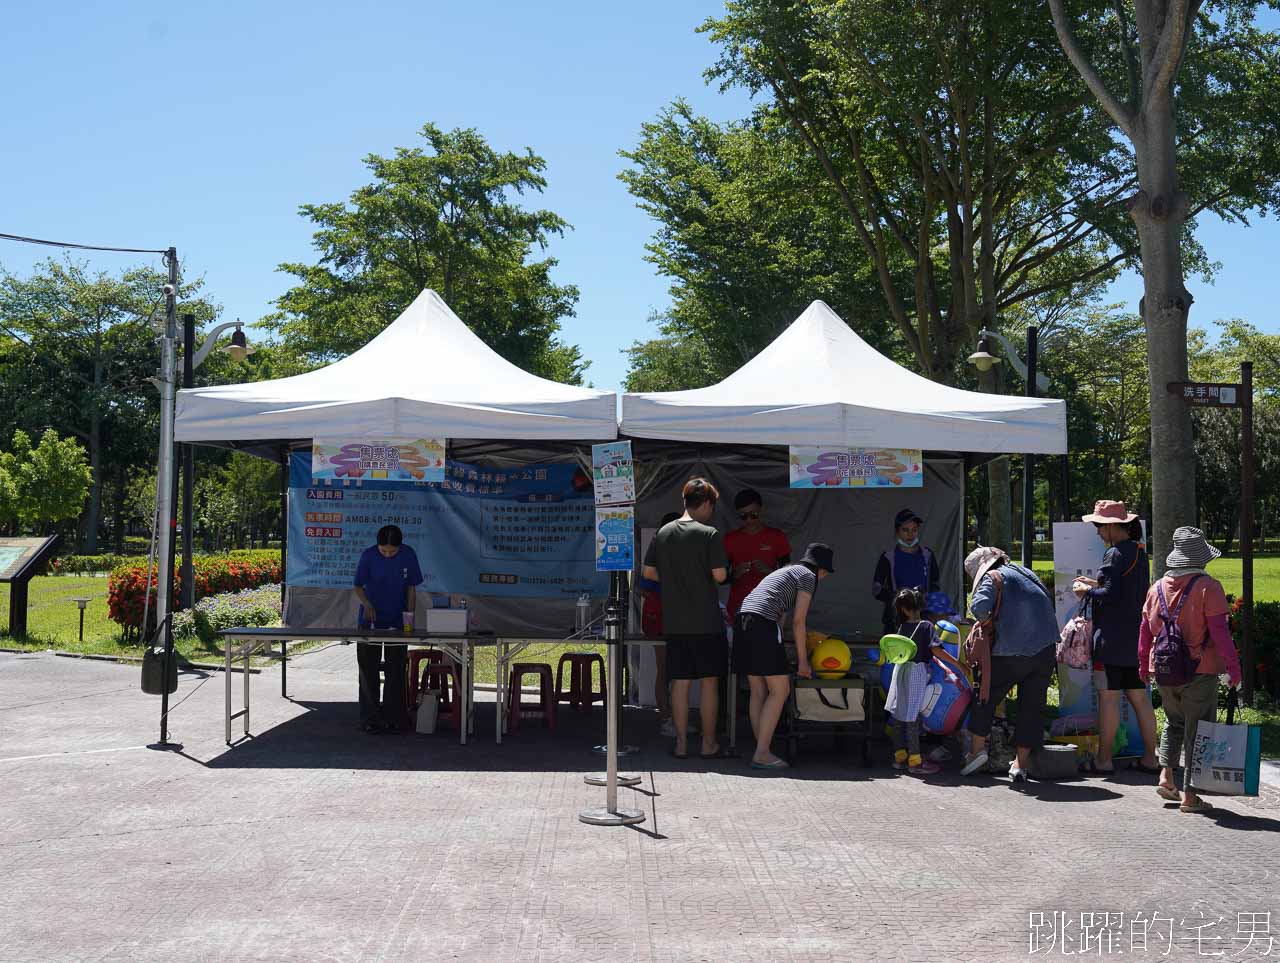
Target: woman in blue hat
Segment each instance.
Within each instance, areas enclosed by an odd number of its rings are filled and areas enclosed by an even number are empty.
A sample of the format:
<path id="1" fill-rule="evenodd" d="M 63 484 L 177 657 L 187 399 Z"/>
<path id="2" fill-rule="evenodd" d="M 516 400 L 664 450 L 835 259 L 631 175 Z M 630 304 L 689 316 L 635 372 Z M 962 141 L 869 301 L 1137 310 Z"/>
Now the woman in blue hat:
<path id="1" fill-rule="evenodd" d="M 886 634 L 895 632 L 898 622 L 894 607 L 894 600 L 899 590 L 907 588 L 919 590 L 926 595 L 940 591 L 940 573 L 934 552 L 921 544 L 920 531 L 924 520 L 910 509 L 903 509 L 897 513 L 894 523 L 896 539 L 895 545 L 883 553 L 875 570 L 872 587 L 874 597 L 883 604 L 882 625 Z"/>

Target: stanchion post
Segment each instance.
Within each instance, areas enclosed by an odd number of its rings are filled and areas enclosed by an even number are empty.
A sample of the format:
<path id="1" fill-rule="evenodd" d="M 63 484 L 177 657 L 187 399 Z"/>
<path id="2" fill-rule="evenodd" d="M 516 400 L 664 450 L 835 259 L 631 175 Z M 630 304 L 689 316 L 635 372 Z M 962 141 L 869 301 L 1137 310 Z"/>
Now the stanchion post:
<path id="1" fill-rule="evenodd" d="M 617 798 L 618 780 L 617 762 L 618 756 L 618 719 L 610 710 L 607 714 L 606 737 L 606 806 L 586 809 L 579 814 L 580 821 L 588 824 L 613 826 L 638 824 L 645 820 L 645 814 L 637 809 L 619 807 Z M 621 578 L 619 572 L 611 575 L 611 592 L 607 603 L 604 630 L 607 653 L 607 697 L 611 707 L 617 705 L 620 698 L 620 688 L 617 669 L 617 653 L 623 637 L 623 623 L 620 592 Z"/>

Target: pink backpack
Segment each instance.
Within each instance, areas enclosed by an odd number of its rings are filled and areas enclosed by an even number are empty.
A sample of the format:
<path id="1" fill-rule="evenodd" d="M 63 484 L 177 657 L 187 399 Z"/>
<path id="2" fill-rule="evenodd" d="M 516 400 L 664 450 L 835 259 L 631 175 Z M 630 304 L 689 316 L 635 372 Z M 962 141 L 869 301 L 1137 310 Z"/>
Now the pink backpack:
<path id="1" fill-rule="evenodd" d="M 1057 661 L 1073 668 L 1080 669 L 1089 668 L 1092 664 L 1094 628 L 1091 618 L 1086 613 L 1088 609 L 1088 598 L 1081 602 L 1076 613 L 1066 624 L 1062 630 L 1056 649 Z"/>

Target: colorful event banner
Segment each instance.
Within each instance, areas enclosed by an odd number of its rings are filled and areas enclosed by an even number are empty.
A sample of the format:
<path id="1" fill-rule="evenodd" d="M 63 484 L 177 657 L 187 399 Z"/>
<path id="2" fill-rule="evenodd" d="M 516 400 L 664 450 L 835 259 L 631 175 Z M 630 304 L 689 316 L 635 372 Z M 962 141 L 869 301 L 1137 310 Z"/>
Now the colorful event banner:
<path id="1" fill-rule="evenodd" d="M 359 438 L 355 439 L 315 439 L 312 444 L 311 465 L 311 481 L 318 483 L 332 480 L 355 479 L 443 483 L 446 477 L 446 439 Z"/>
<path id="2" fill-rule="evenodd" d="M 921 450 L 901 449 L 848 448 L 824 446 L 790 447 L 790 488 L 923 488 L 923 459 Z"/>
<path id="3" fill-rule="evenodd" d="M 634 468 L 630 441 L 592 445 L 593 476 L 596 505 L 603 506 L 634 504 L 636 498 Z"/>
<path id="4" fill-rule="evenodd" d="M 632 571 L 635 563 L 635 506 L 622 506 L 597 507 L 595 511 L 596 553 L 595 562 L 597 571 Z"/>
<path id="5" fill-rule="evenodd" d="M 590 477 L 574 464 L 541 464 L 499 469 L 448 461 L 445 480 L 435 483 L 356 479 L 313 484 L 311 455 L 296 452 L 291 462 L 288 561 L 289 585 L 349 589 L 361 551 L 375 544 L 378 528 L 395 523 L 417 554 L 425 579 L 422 591 L 513 597 L 575 597 L 584 592 L 603 595 L 606 582 L 595 572 L 595 511 Z"/>
<path id="6" fill-rule="evenodd" d="M 1095 577 L 1106 549 L 1092 524 L 1084 522 L 1054 522 L 1053 527 L 1055 604 L 1059 627 L 1063 627 L 1079 608 L 1079 602 L 1070 588 L 1076 576 Z M 1076 669 L 1059 663 L 1059 718 L 1052 726 L 1053 735 L 1072 735 L 1082 731 L 1096 731 L 1098 703 L 1095 675 L 1091 669 Z M 1139 723 L 1127 699 L 1123 697 L 1120 701 L 1121 721 L 1114 750 L 1119 756 L 1141 756 L 1144 749 Z"/>

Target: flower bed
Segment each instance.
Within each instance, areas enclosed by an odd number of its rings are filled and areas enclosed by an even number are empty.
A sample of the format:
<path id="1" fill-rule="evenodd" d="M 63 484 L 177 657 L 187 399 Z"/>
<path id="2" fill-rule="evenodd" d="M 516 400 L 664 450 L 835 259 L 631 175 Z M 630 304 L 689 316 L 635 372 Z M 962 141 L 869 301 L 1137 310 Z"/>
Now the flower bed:
<path id="1" fill-rule="evenodd" d="M 207 644 L 216 642 L 218 630 L 239 626 L 265 626 L 277 624 L 281 617 L 281 588 L 278 583 L 239 591 L 210 596 L 197 602 L 193 609 L 176 612 L 173 624 L 175 636 L 179 638 L 198 637 Z"/>
<path id="2" fill-rule="evenodd" d="M 275 550 L 237 551 L 224 555 L 196 556 L 193 561 L 194 573 L 194 597 L 197 602 L 207 597 L 280 583 L 282 576 L 280 552 Z M 122 626 L 127 637 L 135 637 L 141 632 L 144 607 L 146 609 L 147 565 L 145 561 L 119 566 L 112 571 L 108 583 L 108 609 L 110 618 Z M 152 595 L 148 628 L 154 628 L 155 592 L 154 581 L 156 570 L 152 567 Z M 181 598 L 182 580 L 180 571 L 175 567 L 174 598 Z"/>

